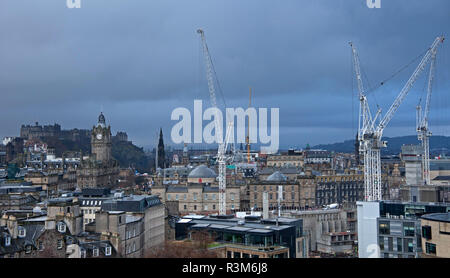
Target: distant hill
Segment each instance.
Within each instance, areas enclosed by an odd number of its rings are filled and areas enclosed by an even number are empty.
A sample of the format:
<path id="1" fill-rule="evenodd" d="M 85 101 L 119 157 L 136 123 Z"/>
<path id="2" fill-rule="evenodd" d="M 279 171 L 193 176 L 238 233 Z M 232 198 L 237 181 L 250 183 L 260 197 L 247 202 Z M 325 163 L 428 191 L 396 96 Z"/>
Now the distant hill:
<path id="1" fill-rule="evenodd" d="M 389 137 L 383 137 L 383 141 L 384 140 L 388 142 L 388 147 L 383 149 L 382 150 L 382 154 L 399 154 L 401 151 L 401 146 L 407 144 L 421 144 L 418 140 L 416 135 L 409 135 L 411 136 Z M 450 137 L 444 136 L 432 136 L 430 139 L 430 150 L 432 154 L 446 154 L 450 153 Z M 355 151 L 355 139 L 351 140 L 347 140 L 343 142 L 330 144 L 322 144 L 311 147 L 317 149 L 321 149 L 338 152 L 344 152 L 349 153 Z"/>

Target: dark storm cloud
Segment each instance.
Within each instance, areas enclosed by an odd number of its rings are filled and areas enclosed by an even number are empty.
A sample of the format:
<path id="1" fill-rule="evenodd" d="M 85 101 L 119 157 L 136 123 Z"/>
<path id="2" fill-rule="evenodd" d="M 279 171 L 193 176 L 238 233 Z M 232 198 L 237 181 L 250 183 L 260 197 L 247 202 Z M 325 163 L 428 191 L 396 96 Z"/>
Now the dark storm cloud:
<path id="1" fill-rule="evenodd" d="M 131 139 L 142 145 L 154 144 L 156 129 L 162 126 L 168 136 L 173 122 L 169 121 L 172 109 L 179 106 L 192 107 L 194 98 L 209 101 L 198 35 L 194 32 L 200 27 L 204 29 L 228 106 L 247 106 L 248 86 L 254 88 L 253 104 L 258 107 L 280 107 L 281 142 L 282 146 L 324 143 L 353 138 L 356 126 L 358 107 L 355 84 L 352 93 L 351 58 L 348 42 L 353 41 L 358 48 L 363 68 L 372 86 L 409 62 L 428 47 L 437 35 L 449 33 L 450 19 L 448 15 L 450 4 L 449 0 L 413 1 L 382 0 L 382 9 L 367 9 L 364 0 L 285 0 L 281 1 L 239 0 L 140 1 L 136 0 L 82 0 L 82 9 L 67 9 L 63 0 L 36 1 L 22 0 L 3 0 L 0 4 L 0 67 L 1 117 L 0 136 L 17 135 L 19 124 L 37 121 L 45 123 L 59 122 L 63 127 L 90 128 L 102 107 L 114 130 L 127 130 Z M 439 54 L 438 61 L 437 87 L 433 96 L 434 110 L 431 117 L 442 117 L 435 124 L 448 127 L 448 101 L 442 96 L 450 87 L 448 82 L 450 61 L 448 47 L 444 46 Z M 386 130 L 387 135 L 414 134 L 414 108 L 420 95 L 426 73 L 421 79 L 390 125 L 396 130 Z M 376 102 L 386 111 L 416 65 L 418 60 L 411 67 L 368 97 L 375 107 Z"/>

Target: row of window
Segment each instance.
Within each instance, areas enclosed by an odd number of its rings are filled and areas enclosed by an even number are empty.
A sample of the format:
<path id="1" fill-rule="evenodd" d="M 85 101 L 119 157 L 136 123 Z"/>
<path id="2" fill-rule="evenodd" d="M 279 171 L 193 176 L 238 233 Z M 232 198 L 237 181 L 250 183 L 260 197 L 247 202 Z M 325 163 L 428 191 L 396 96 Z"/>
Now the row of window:
<path id="1" fill-rule="evenodd" d="M 406 238 L 405 239 L 399 238 L 396 239 L 396 250 L 394 250 L 394 248 L 393 237 L 387 237 L 387 246 L 385 246 L 385 237 L 381 236 L 379 238 L 379 246 L 381 251 L 387 251 L 394 252 L 392 251 L 401 252 L 407 252 L 411 253 L 414 252 L 414 244 L 412 239 Z"/>
<path id="2" fill-rule="evenodd" d="M 341 177 L 340 181 L 361 181 L 363 180 L 363 176 L 351 176 L 347 177 L 343 176 L 344 177 Z M 321 177 L 320 180 L 320 182 L 337 182 L 338 180 L 338 178 L 336 177 Z"/>
<path id="3" fill-rule="evenodd" d="M 82 202 L 83 207 L 84 206 L 101 206 L 102 202 L 102 201 L 85 200 L 84 200 Z"/>
<path id="4" fill-rule="evenodd" d="M 97 210 L 91 209 L 83 209 L 81 210 L 83 214 L 94 214 L 98 211 L 100 210 L 98 208 Z"/>
<path id="5" fill-rule="evenodd" d="M 126 239 L 129 239 L 133 237 L 136 237 L 136 228 L 133 228 L 132 232 L 131 230 L 127 231 L 126 235 Z"/>
<path id="6" fill-rule="evenodd" d="M 209 206 L 208 205 L 204 205 L 203 209 L 204 211 L 208 211 L 209 210 Z M 216 210 L 216 206 L 214 203 L 212 206 L 212 210 Z M 185 211 L 188 210 L 187 206 L 185 203 L 184 207 L 183 207 Z M 198 210 L 197 209 L 197 205 L 194 205 L 193 208 L 194 211 Z M 235 208 L 234 204 L 232 204 L 231 207 L 232 210 L 236 209 Z"/>
<path id="7" fill-rule="evenodd" d="M 409 237 L 415 236 L 415 223 L 413 222 L 404 222 L 403 225 L 403 235 L 406 236 L 411 236 Z M 384 235 L 389 235 L 390 233 L 390 222 L 388 221 L 380 221 L 379 226 L 379 234 Z"/>
<path id="8" fill-rule="evenodd" d="M 207 196 L 210 194 L 204 194 L 204 198 L 202 199 L 206 200 L 210 199 L 212 200 L 216 200 L 216 194 L 212 194 L 211 197 L 211 198 Z M 234 193 L 230 193 L 230 200 L 233 201 L 235 200 L 235 195 Z M 193 200 L 196 201 L 198 196 L 197 196 L 198 194 L 197 193 L 193 193 Z M 174 194 L 167 194 L 167 199 L 169 202 L 172 198 L 172 195 Z M 179 195 L 177 194 L 175 194 L 175 200 L 179 200 Z M 183 200 L 187 200 L 187 194 L 184 194 L 183 196 Z"/>

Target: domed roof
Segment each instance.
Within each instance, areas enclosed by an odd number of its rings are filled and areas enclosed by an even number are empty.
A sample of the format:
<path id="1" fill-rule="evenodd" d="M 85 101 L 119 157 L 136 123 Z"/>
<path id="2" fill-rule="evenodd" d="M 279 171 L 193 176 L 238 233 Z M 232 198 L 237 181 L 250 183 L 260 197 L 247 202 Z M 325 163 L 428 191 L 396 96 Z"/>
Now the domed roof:
<path id="1" fill-rule="evenodd" d="M 200 165 L 195 168 L 189 173 L 188 178 L 213 178 L 217 177 L 215 171 L 209 168 L 205 165 Z"/>
<path id="2" fill-rule="evenodd" d="M 269 181 L 286 181 L 287 179 L 287 177 L 279 171 L 277 171 L 275 172 L 269 176 L 268 176 L 266 180 Z"/>

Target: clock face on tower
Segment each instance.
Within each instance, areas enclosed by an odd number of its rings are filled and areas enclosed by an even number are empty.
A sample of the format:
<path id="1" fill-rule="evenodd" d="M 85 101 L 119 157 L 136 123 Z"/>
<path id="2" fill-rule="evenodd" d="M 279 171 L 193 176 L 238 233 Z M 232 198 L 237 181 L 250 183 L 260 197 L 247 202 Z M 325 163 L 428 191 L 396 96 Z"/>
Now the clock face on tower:
<path id="1" fill-rule="evenodd" d="M 102 134 L 100 133 L 99 132 L 96 136 L 97 139 L 100 140 L 102 139 Z"/>

